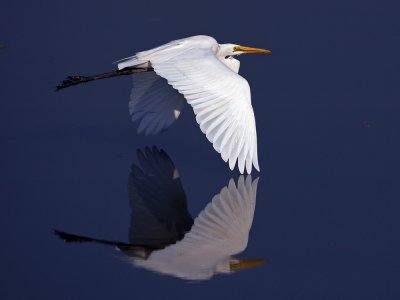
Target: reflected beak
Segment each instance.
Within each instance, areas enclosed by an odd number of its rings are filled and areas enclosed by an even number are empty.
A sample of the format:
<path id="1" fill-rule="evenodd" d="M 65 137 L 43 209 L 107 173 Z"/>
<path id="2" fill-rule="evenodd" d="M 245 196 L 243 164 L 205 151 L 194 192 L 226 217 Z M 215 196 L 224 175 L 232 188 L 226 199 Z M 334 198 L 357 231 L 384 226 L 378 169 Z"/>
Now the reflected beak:
<path id="1" fill-rule="evenodd" d="M 235 46 L 234 49 L 234 51 L 240 51 L 245 53 L 254 54 L 269 54 L 273 52 L 270 50 L 258 48 L 255 48 L 243 46 Z"/>
<path id="2" fill-rule="evenodd" d="M 230 270 L 233 271 L 237 271 L 253 267 L 262 265 L 266 263 L 268 261 L 265 259 L 250 259 L 248 260 L 244 260 L 230 264 Z"/>

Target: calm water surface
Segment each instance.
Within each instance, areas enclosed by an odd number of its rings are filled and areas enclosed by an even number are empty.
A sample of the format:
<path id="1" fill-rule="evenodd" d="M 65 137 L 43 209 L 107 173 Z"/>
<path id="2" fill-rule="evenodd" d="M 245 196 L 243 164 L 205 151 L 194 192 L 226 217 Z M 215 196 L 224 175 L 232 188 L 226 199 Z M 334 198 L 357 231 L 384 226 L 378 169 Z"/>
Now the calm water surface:
<path id="1" fill-rule="evenodd" d="M 0 45 L 0 84 L 1 102 L 0 117 L 1 199 L 0 298 L 5 299 L 106 299 L 120 297 L 140 298 L 199 299 L 400 299 L 399 181 L 400 79 L 400 35 L 399 10 L 395 2 L 355 1 L 309 1 L 248 2 L 237 5 L 207 1 L 201 3 L 109 1 L 18 1 L 0 4 Z M 128 76 L 54 92 L 55 87 L 66 75 L 86 75 L 113 70 L 111 62 L 171 40 L 196 34 L 210 34 L 221 42 L 229 42 L 274 50 L 271 56 L 241 56 L 241 73 L 250 82 L 257 125 L 261 172 L 246 178 L 228 168 L 200 131 L 190 108 L 186 107 L 177 123 L 159 136 L 136 136 L 136 125 L 131 123 L 127 107 L 131 86 Z M 161 172 L 148 182 L 151 189 L 176 204 L 167 206 L 151 193 L 132 200 L 133 181 L 147 177 L 131 171 L 132 163 L 142 167 L 137 151 L 154 145 L 164 150 L 179 175 Z M 185 237 L 193 236 L 197 217 L 219 205 L 225 209 L 214 213 L 222 216 L 218 229 L 226 244 L 213 247 L 209 232 L 196 241 L 214 251 L 205 253 L 201 247 L 185 248 Z M 52 233 L 54 229 L 81 236 L 147 247 L 137 248 L 120 244 L 109 246 L 93 242 L 67 243 Z M 162 246 L 175 241 L 180 265 L 178 271 L 172 260 L 163 261 L 162 275 L 159 268 Z M 246 195 L 237 209 L 230 209 L 220 190 Z M 134 214 L 141 198 L 151 215 Z M 249 259 L 256 266 L 238 271 L 238 262 Z"/>

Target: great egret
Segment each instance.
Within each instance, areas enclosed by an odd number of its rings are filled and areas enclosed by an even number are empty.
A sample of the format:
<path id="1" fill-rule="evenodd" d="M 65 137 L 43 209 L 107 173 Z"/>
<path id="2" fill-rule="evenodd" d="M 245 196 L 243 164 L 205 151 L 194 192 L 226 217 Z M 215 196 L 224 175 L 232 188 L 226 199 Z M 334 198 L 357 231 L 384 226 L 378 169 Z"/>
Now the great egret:
<path id="1" fill-rule="evenodd" d="M 56 231 L 57 235 L 68 242 L 91 242 L 116 246 L 123 253 L 127 256 L 133 265 L 164 274 L 190 280 L 203 280 L 211 278 L 215 273 L 231 273 L 246 268 L 263 264 L 265 260 L 261 259 L 240 260 L 231 256 L 245 250 L 254 214 L 258 179 L 252 181 L 250 174 L 246 177 L 240 175 L 236 186 L 233 179 L 210 202 L 194 221 L 187 210 L 186 198 L 178 172 L 173 163 L 165 152 L 154 147 L 153 149 L 147 148 L 144 152 L 138 151 L 140 166 L 133 165 L 129 177 L 129 193 L 131 212 L 131 222 L 129 232 L 129 243 L 124 243 L 97 239 Z"/>
<path id="2" fill-rule="evenodd" d="M 196 120 L 202 131 L 225 162 L 229 162 L 229 167 L 233 171 L 237 160 L 240 173 L 251 173 L 252 165 L 259 171 L 257 147 L 256 125 L 252 106 L 250 89 L 247 81 L 238 74 L 240 63 L 234 56 L 247 53 L 270 53 L 270 50 L 248 47 L 232 44 L 218 44 L 214 38 L 207 36 L 199 35 L 173 41 L 150 50 L 137 53 L 133 56 L 117 61 L 119 71 L 88 77 L 79 76 L 75 77 L 68 77 L 57 89 L 89 81 L 120 75 L 124 75 L 146 71 L 152 71 L 151 73 L 134 76 L 134 86 L 129 104 L 129 109 L 133 121 L 141 120 L 137 131 L 149 134 L 157 133 L 169 127 L 179 116 L 185 101 L 191 105 L 196 115 Z"/>

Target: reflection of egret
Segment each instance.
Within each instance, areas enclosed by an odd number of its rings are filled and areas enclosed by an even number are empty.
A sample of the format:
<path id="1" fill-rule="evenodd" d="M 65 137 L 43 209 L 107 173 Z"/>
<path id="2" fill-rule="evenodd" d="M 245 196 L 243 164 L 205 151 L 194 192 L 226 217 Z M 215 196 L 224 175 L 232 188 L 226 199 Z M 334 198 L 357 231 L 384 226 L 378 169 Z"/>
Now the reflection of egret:
<path id="1" fill-rule="evenodd" d="M 148 74 L 136 74 L 133 79 L 134 85 L 129 106 L 133 121 L 141 121 L 137 131 L 149 134 L 157 133 L 169 127 L 179 116 L 185 101 L 191 105 L 196 115 L 196 119 L 202 131 L 225 162 L 229 162 L 229 167 L 233 170 L 237 161 L 239 170 L 242 174 L 246 170 L 250 175 L 253 165 L 259 171 L 257 151 L 257 142 L 256 127 L 253 109 L 251 103 L 251 95 L 248 82 L 238 74 L 240 63 L 234 56 L 249 53 L 270 53 L 270 50 L 248 47 L 232 44 L 218 44 L 214 38 L 207 36 L 195 36 L 177 40 L 147 51 L 140 52 L 133 56 L 119 61 L 118 65 L 119 71 L 87 77 L 81 76 L 69 77 L 56 88 L 60 89 L 84 82 L 121 75 L 150 71 Z"/>
<path id="2" fill-rule="evenodd" d="M 215 273 L 228 273 L 264 263 L 263 259 L 246 260 L 239 260 L 231 256 L 245 250 L 254 214 L 258 178 L 252 182 L 251 176 L 240 176 L 236 186 L 233 179 L 211 201 L 193 222 L 187 210 L 186 197 L 177 171 L 166 153 L 155 148 L 137 152 L 141 167 L 133 165 L 129 180 L 129 194 L 131 210 L 131 222 L 129 236 L 129 243 L 124 243 L 90 238 L 56 231 L 57 235 L 68 242 L 92 242 L 113 245 L 127 255 L 135 266 L 170 275 L 191 280 L 202 280 L 211 278 Z"/>

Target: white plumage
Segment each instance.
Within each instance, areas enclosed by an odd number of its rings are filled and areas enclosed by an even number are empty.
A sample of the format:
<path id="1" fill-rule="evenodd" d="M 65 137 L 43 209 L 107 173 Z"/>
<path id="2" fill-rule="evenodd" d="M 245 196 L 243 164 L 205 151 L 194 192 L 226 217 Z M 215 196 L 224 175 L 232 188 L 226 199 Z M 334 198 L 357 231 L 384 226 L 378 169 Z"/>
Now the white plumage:
<path id="1" fill-rule="evenodd" d="M 157 133 L 169 127 L 179 116 L 184 102 L 187 101 L 192 107 L 196 116 L 196 120 L 202 131 L 225 162 L 229 162 L 230 169 L 234 168 L 237 162 L 240 173 L 251 173 L 252 166 L 259 170 L 257 147 L 256 125 L 252 106 L 250 89 L 247 81 L 238 74 L 240 63 L 233 56 L 245 53 L 269 53 L 269 50 L 241 46 L 230 44 L 219 44 L 212 37 L 204 36 L 196 36 L 174 41 L 156 48 L 138 53 L 134 56 L 124 59 L 118 63 L 119 70 L 128 67 L 146 68 L 151 67 L 155 70 L 146 74 L 135 74 L 133 78 L 134 85 L 129 106 L 133 121 L 141 120 L 137 131 L 147 134 Z"/>

